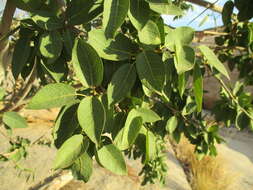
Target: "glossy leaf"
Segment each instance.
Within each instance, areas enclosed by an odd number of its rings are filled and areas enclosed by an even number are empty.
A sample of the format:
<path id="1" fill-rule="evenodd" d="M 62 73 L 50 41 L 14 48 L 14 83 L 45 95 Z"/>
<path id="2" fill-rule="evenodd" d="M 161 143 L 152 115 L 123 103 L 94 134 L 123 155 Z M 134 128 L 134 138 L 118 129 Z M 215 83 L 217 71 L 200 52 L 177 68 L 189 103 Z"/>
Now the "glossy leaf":
<path id="1" fill-rule="evenodd" d="M 58 115 L 53 129 L 53 133 L 54 143 L 57 148 L 61 148 L 59 147 L 69 138 L 73 135 L 78 126 L 77 113 L 78 104 L 72 104 L 74 105 L 66 106 L 61 109 L 60 113 Z"/>
<path id="2" fill-rule="evenodd" d="M 63 47 L 62 39 L 60 33 L 56 31 L 54 31 L 52 32 L 43 34 L 41 37 L 40 50 L 41 53 L 44 57 L 49 59 L 50 63 L 51 63 L 57 59 L 60 55 Z"/>
<path id="3" fill-rule="evenodd" d="M 60 148 L 57 153 L 56 157 L 53 164 L 53 168 L 55 169 L 66 168 L 72 165 L 79 157 L 82 154 L 86 151 L 89 145 L 89 141 L 87 137 L 85 139 L 82 135 L 78 134 L 80 135 L 75 135 L 71 137 L 66 141 L 64 143 Z"/>
<path id="4" fill-rule="evenodd" d="M 196 64 L 193 71 L 193 88 L 195 99 L 197 106 L 198 113 L 199 112 L 201 112 L 202 108 L 203 92 L 203 79 L 200 67 L 198 64 Z"/>
<path id="5" fill-rule="evenodd" d="M 114 74 L 111 81 L 108 86 L 107 92 L 108 100 L 109 104 L 116 103 L 122 100 L 132 88 L 135 82 L 136 78 L 136 72 L 135 67 L 132 63 L 132 65 L 128 64 L 125 64 L 119 68 Z"/>
<path id="6" fill-rule="evenodd" d="M 67 29 L 62 32 L 63 45 L 66 52 L 71 59 L 72 53 L 72 51 L 74 46 L 75 36 L 74 32 L 69 29 Z"/>
<path id="7" fill-rule="evenodd" d="M 229 25 L 227 24 L 231 23 L 231 18 L 233 13 L 234 5 L 233 1 L 230 0 L 226 2 L 223 7 L 222 14 L 222 20 L 224 25 Z"/>
<path id="8" fill-rule="evenodd" d="M 15 45 L 14 52 L 13 51 L 12 66 L 12 73 L 15 79 L 17 79 L 23 68 L 27 62 L 29 58 L 31 51 L 30 42 L 30 38 L 29 38 L 22 37 L 18 39 Z"/>
<path id="9" fill-rule="evenodd" d="M 146 163 L 150 161 L 155 157 L 156 153 L 156 143 L 155 139 L 156 139 L 154 134 L 151 131 L 147 130 L 146 139 L 146 147 L 145 162 Z"/>
<path id="10" fill-rule="evenodd" d="M 229 79 L 230 79 L 229 75 L 225 67 L 219 60 L 211 49 L 204 45 L 200 45 L 202 46 L 199 46 L 199 48 L 202 53 L 207 60 L 209 65 L 213 67 L 218 70 L 218 71 Z"/>
<path id="11" fill-rule="evenodd" d="M 119 132 L 115 138 L 114 143 L 115 141 L 115 145 L 121 150 L 125 150 L 129 148 L 135 141 L 142 126 L 142 118 L 139 116 L 137 116 L 135 110 L 131 110 L 127 117 L 127 119 L 124 126 Z"/>
<path id="12" fill-rule="evenodd" d="M 144 51 L 137 56 L 136 62 L 137 72 L 139 77 L 141 81 L 147 88 L 152 89 L 159 91 L 161 91 L 164 85 L 165 79 L 165 67 L 161 57 L 155 53 L 150 51 Z"/>
<path id="13" fill-rule="evenodd" d="M 5 112 L 2 119 L 4 124 L 11 128 L 11 129 L 18 128 L 24 128 L 28 127 L 27 124 L 26 120 L 16 112 Z"/>
<path id="14" fill-rule="evenodd" d="M 175 53 L 175 57 L 174 61 L 176 69 L 178 74 L 181 74 L 192 69 L 193 69 L 195 62 L 195 54 L 194 49 L 189 46 L 183 45 L 183 46 L 179 43 L 177 43 L 175 47 L 176 52 Z"/>
<path id="15" fill-rule="evenodd" d="M 73 25 L 78 25 L 86 23 L 90 21 L 96 17 L 101 13 L 103 9 L 101 0 L 74 0 L 76 1 L 71 1 L 68 7 L 67 6 L 68 24 Z"/>
<path id="16" fill-rule="evenodd" d="M 113 144 L 109 144 L 104 146 L 100 149 L 97 151 L 98 158 L 100 163 L 107 169 L 116 174 L 121 175 L 125 175 L 127 174 L 127 170 L 123 155 L 122 154 L 120 150 L 115 146 Z"/>
<path id="17" fill-rule="evenodd" d="M 152 110 L 144 108 L 139 108 L 132 110 L 134 111 L 136 116 L 140 116 L 142 118 L 143 122 L 144 124 L 144 122 L 151 123 L 161 120 L 160 116 Z"/>
<path id="18" fill-rule="evenodd" d="M 84 182 L 88 182 L 92 174 L 93 170 L 92 159 L 87 152 L 85 152 L 77 159 L 71 167 L 71 170 L 74 177 L 78 180 L 83 180 Z"/>
<path id="19" fill-rule="evenodd" d="M 63 20 L 62 20 L 55 16 L 47 17 L 36 15 L 32 17 L 32 20 L 41 28 L 45 30 L 51 31 L 56 30 L 58 29 L 63 28 L 64 24 Z"/>
<path id="20" fill-rule="evenodd" d="M 104 129 L 106 116 L 105 110 L 102 103 L 95 97 L 85 97 L 81 102 L 78 108 L 78 120 L 83 130 L 87 135 L 90 139 L 92 141 L 96 144 L 98 145 L 99 144 L 101 139 L 101 135 Z"/>
<path id="21" fill-rule="evenodd" d="M 68 72 L 68 68 L 66 63 L 60 56 L 60 58 L 55 61 L 55 62 L 51 64 L 41 63 L 42 66 L 46 71 L 56 82 L 60 82 L 64 81 L 64 80 L 67 76 Z"/>
<path id="22" fill-rule="evenodd" d="M 99 86 L 101 83 L 103 79 L 103 64 L 101 59 L 93 47 L 88 44 L 83 40 L 79 39 L 75 44 L 73 51 L 72 61 L 74 69 L 75 72 L 78 78 L 84 86 Z"/>
<path id="23" fill-rule="evenodd" d="M 159 1 L 148 0 L 150 7 L 152 10 L 158 13 L 168 15 L 174 15 L 179 16 L 183 14 L 183 13 L 182 9 L 178 6 L 177 6 L 174 4 L 169 0 L 157 0 Z"/>
<path id="24" fill-rule="evenodd" d="M 12 1 L 14 3 L 17 8 L 21 9 L 38 14 L 56 15 L 54 14 L 56 14 L 60 7 L 58 5 L 56 1 L 51 1 L 47 2 L 43 0 L 9 0 Z"/>
<path id="25" fill-rule="evenodd" d="M 144 26 L 142 30 L 139 31 L 138 36 L 141 43 L 145 45 L 144 47 L 147 49 L 151 49 L 161 44 L 160 32 L 158 27 L 156 23 L 154 21 L 150 20 L 144 25 Z"/>
<path id="26" fill-rule="evenodd" d="M 50 84 L 45 86 L 40 90 L 37 93 L 32 99 L 29 103 L 27 108 L 30 109 L 47 109 L 57 107 L 59 107 L 70 104 L 74 102 L 75 102 L 76 96 L 75 89 L 72 87 L 66 84 L 60 83 L 56 83 L 54 84 Z"/>
<path id="27" fill-rule="evenodd" d="M 179 27 L 175 29 L 167 28 L 167 34 L 165 38 L 165 46 L 167 46 L 171 51 L 175 51 L 175 49 L 174 49 L 176 44 L 187 45 L 192 42 L 192 41 L 194 37 L 194 30 L 190 27 Z"/>
<path id="28" fill-rule="evenodd" d="M 123 23 L 127 15 L 129 8 L 130 1 L 128 0 L 104 0 L 103 22 L 103 27 L 105 32 L 105 36 L 107 39 L 110 38 L 114 38 L 115 34 L 117 30 Z"/>
<path id="29" fill-rule="evenodd" d="M 135 44 L 128 38 L 122 34 L 120 33 L 116 35 L 114 40 L 105 38 L 104 31 L 100 29 L 95 29 L 90 32 L 89 33 L 89 38 L 88 43 L 96 50 L 100 57 L 108 60 L 117 61 L 126 60 L 130 58 L 136 52 L 137 48 L 136 44 Z"/>
<path id="30" fill-rule="evenodd" d="M 166 126 L 166 130 L 171 134 L 176 130 L 178 123 L 178 121 L 176 117 L 174 116 L 172 116 L 167 122 Z"/>
<path id="31" fill-rule="evenodd" d="M 138 31 L 139 31 L 145 26 L 149 19 L 150 13 L 149 4 L 144 0 L 130 0 L 130 8 L 128 14 L 129 18 L 131 22 Z"/>
<path id="32" fill-rule="evenodd" d="M 181 73 L 183 74 L 179 74 L 178 77 L 178 84 L 177 88 L 179 92 L 181 98 L 182 98 L 185 90 L 186 89 L 187 81 L 186 77 L 187 77 L 186 73 Z"/>

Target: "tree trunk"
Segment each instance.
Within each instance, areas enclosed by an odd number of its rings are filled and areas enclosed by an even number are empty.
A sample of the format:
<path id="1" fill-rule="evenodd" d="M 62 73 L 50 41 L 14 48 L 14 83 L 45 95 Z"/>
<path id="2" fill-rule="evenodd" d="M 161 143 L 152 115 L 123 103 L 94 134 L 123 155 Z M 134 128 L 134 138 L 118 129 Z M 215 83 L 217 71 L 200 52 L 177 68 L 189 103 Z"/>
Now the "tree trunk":
<path id="1" fill-rule="evenodd" d="M 15 11 L 16 9 L 15 5 L 9 0 L 7 0 L 5 7 L 0 25 L 0 39 L 1 39 L 6 35 L 7 35 L 10 30 L 10 29 Z M 7 66 L 10 61 L 11 57 L 9 53 L 8 42 L 8 38 L 5 39 L 7 40 L 0 40 L 0 84 L 2 84 L 4 82 L 6 71 Z"/>

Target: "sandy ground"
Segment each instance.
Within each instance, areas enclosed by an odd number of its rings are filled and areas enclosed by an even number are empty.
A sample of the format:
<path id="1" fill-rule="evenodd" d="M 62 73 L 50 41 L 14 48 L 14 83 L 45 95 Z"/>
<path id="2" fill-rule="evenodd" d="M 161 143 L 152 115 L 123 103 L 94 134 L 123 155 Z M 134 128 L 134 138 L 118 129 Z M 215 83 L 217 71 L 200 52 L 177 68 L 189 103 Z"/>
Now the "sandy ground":
<path id="1" fill-rule="evenodd" d="M 34 180 L 25 181 L 27 176 L 23 174 L 19 176 L 17 170 L 14 169 L 12 164 L 8 162 L 4 163 L 0 162 L 0 190 L 12 190 L 16 189 L 21 190 L 56 190 L 60 189 L 65 190 L 116 190 L 120 189 L 129 190 L 189 190 L 191 189 L 186 179 L 184 171 L 174 155 L 172 148 L 168 144 L 167 153 L 168 175 L 166 179 L 166 183 L 164 186 L 156 185 L 148 185 L 144 187 L 140 186 L 141 180 L 138 176 L 138 174 L 141 169 L 141 165 L 139 161 L 129 160 L 126 161 L 128 166 L 129 174 L 128 176 L 118 176 L 111 173 L 95 164 L 94 165 L 95 170 L 91 179 L 88 183 L 84 184 L 83 182 L 76 181 L 68 171 L 58 176 L 51 170 L 52 163 L 56 153 L 56 149 L 52 147 L 36 145 L 29 149 L 29 154 L 26 160 L 22 162 L 22 166 L 33 169 L 35 173 L 35 177 Z M 17 135 L 28 138 L 33 141 L 43 136 L 46 138 L 51 138 L 51 134 L 52 120 L 57 116 L 56 111 L 42 110 L 38 112 L 30 111 L 25 111 L 22 115 L 29 119 L 30 127 L 25 129 L 19 129 L 15 130 L 13 136 Z M 0 135 L 0 152 L 3 152 L 7 147 L 7 141 Z"/>
<path id="2" fill-rule="evenodd" d="M 226 142 L 226 144 L 222 144 L 218 146 L 218 152 L 224 160 L 224 162 L 226 165 L 228 169 L 235 177 L 236 182 L 233 188 L 233 190 L 253 190 L 253 135 L 252 133 L 242 132 L 237 132 L 236 129 L 230 129 L 228 130 L 222 131 L 223 136 L 225 136 Z"/>

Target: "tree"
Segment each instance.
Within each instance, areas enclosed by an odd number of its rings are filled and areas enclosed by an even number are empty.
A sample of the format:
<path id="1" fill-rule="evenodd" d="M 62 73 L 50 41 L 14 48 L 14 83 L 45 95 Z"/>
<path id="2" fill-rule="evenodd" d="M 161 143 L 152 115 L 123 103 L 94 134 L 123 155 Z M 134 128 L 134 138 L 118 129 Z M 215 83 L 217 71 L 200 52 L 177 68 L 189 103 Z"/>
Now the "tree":
<path id="1" fill-rule="evenodd" d="M 53 130 L 54 145 L 59 149 L 54 164 L 53 169 L 71 169 L 76 177 L 87 182 L 92 174 L 92 163 L 95 159 L 101 166 L 117 174 L 122 175 L 126 174 L 127 170 L 123 154 L 137 158 L 141 158 L 143 165 L 144 184 L 158 179 L 163 183 L 166 170 L 163 152 L 168 134 L 178 143 L 183 134 L 195 147 L 196 154 L 201 158 L 205 155 L 216 156 L 215 144 L 223 141 L 218 132 L 221 124 L 217 122 L 207 122 L 202 114 L 203 88 L 203 78 L 207 72 L 212 74 L 219 82 L 221 86 L 221 98 L 213 110 L 217 120 L 223 122 L 228 126 L 234 123 L 238 128 L 252 127 L 253 113 L 251 96 L 243 90 L 244 85 L 238 82 L 232 91 L 223 80 L 230 78 L 227 70 L 221 61 L 239 59 L 252 61 L 253 27 L 249 21 L 253 16 L 251 10 L 252 2 L 243 0 L 228 1 L 222 11 L 222 16 L 226 34 L 216 39 L 219 48 L 224 50 L 218 52 L 219 59 L 209 47 L 202 45 L 195 47 L 191 45 L 194 35 L 194 30 L 189 27 L 170 28 L 163 23 L 162 14 L 174 15 L 179 18 L 190 7 L 186 2 L 179 0 L 60 0 L 56 1 L 28 0 L 8 0 L 6 6 L 0 29 L 1 38 L 0 48 L 10 35 L 14 35 L 14 49 L 11 69 L 15 81 L 24 80 L 24 86 L 21 90 L 21 96 L 17 98 L 16 105 L 25 98 L 32 97 L 26 108 L 37 110 L 57 107 L 61 108 Z M 7 129 L 26 127 L 26 121 L 15 111 L 19 107 L 13 104 L 10 99 L 2 110 L 2 120 Z M 26 155 L 26 147 L 31 143 L 23 138 L 16 141 L 11 141 L 13 147 L 8 154 L 1 154 L 1 159 L 6 161 L 11 159 L 17 161 Z M 22 9 L 29 12 L 29 17 L 18 21 L 18 26 L 9 32 L 15 7 Z M 221 8 L 204 1 L 190 0 L 200 5 L 221 12 Z M 250 82 L 250 77 L 242 71 L 249 62 L 245 61 L 241 63 L 235 63 L 239 68 L 244 79 Z M 34 80 L 39 81 L 40 85 L 35 94 L 31 87 Z M 235 58 L 232 53 L 238 49 L 242 49 L 243 55 L 239 52 Z M 239 11 L 238 15 L 232 14 L 235 6 Z M 0 98 L 7 99 L 1 89 Z M 247 37 L 242 40 L 241 33 Z M 193 79 L 190 86 L 188 80 Z"/>

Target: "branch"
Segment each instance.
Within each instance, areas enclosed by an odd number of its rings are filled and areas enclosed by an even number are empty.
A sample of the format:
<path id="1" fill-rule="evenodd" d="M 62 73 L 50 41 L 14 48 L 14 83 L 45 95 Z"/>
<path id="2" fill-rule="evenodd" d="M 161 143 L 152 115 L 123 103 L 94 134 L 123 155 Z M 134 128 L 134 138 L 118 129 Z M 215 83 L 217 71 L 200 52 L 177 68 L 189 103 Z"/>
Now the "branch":
<path id="1" fill-rule="evenodd" d="M 222 13 L 222 10 L 223 8 L 212 3 L 208 2 L 204 0 L 185 0 L 187 1 L 194 4 L 207 8 L 219 13 Z"/>
<path id="2" fill-rule="evenodd" d="M 1 38 L 7 34 L 10 30 L 10 29 L 12 22 L 13 18 L 16 8 L 16 6 L 9 0 L 7 0 L 4 11 L 0 25 L 0 38 Z M 1 41 L 0 44 L 0 53 L 5 47 L 5 41 Z"/>

